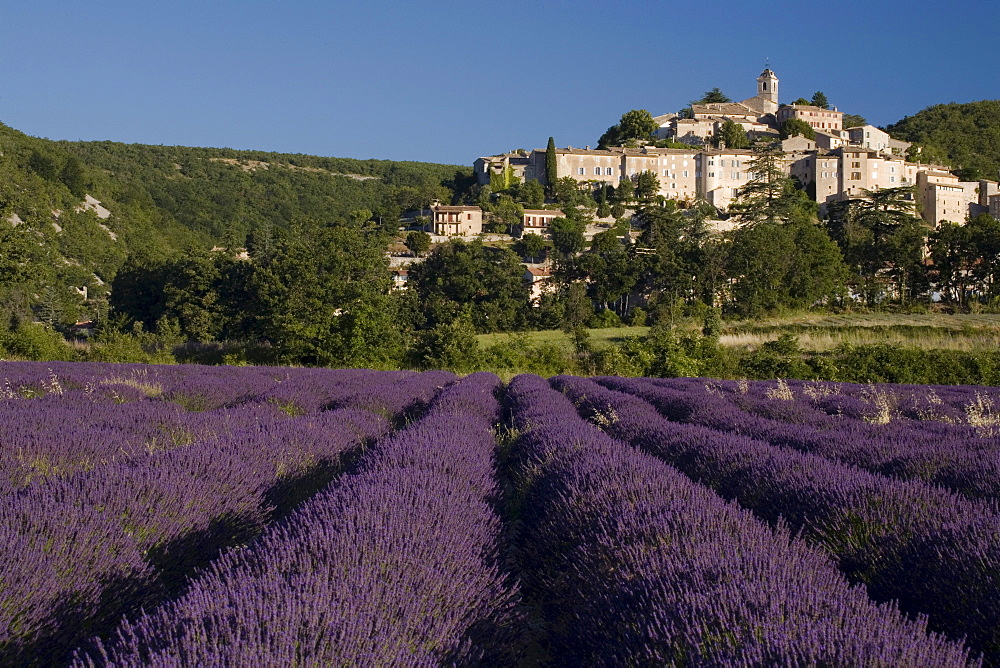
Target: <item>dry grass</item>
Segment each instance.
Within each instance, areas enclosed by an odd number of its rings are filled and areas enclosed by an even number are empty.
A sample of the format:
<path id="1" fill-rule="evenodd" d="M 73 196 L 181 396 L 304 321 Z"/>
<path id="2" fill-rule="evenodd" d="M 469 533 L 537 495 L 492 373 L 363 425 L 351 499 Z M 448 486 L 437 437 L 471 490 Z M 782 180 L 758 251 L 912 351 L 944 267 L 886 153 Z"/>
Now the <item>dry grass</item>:
<path id="1" fill-rule="evenodd" d="M 820 352 L 831 350 L 844 343 L 858 345 L 885 343 L 931 349 L 943 349 L 976 352 L 1000 348 L 1000 314 L 803 314 L 755 321 L 728 321 L 723 327 L 720 342 L 724 347 L 743 349 L 758 349 L 762 343 L 777 340 L 782 333 L 790 333 L 797 337 L 801 349 Z M 620 342 L 627 337 L 642 337 L 648 335 L 649 327 L 621 327 L 589 330 L 592 344 L 597 350 Z M 573 348 L 572 338 L 558 329 L 515 334 L 529 344 L 556 344 L 569 350 Z M 483 347 L 506 340 L 507 334 L 486 334 L 477 337 Z M 700 324 L 689 320 L 678 327 L 683 333 L 698 333 Z"/>

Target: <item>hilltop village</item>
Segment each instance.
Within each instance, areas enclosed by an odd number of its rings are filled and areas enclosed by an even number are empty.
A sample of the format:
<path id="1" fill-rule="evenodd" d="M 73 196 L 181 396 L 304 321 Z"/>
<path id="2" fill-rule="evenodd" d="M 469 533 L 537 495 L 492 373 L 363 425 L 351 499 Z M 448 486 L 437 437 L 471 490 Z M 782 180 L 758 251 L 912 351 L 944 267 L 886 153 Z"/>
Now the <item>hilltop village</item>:
<path id="1" fill-rule="evenodd" d="M 661 197 L 687 203 L 702 199 L 723 212 L 753 176 L 746 168 L 754 153 L 748 148 L 730 148 L 718 140 L 726 123 L 738 124 L 750 140 L 769 139 L 781 142 L 784 168 L 820 205 L 821 214 L 830 202 L 863 197 L 863 191 L 912 186 L 923 218 L 934 227 L 942 222 L 963 223 L 970 217 L 984 212 L 1000 218 L 1000 188 L 995 180 L 963 181 L 944 166 L 906 159 L 910 145 L 871 125 L 844 128 L 844 112 L 813 105 L 779 103 L 779 78 L 769 67 L 757 79 L 757 95 L 739 102 L 692 104 L 689 114 L 669 114 L 653 117 L 658 126 L 653 137 L 671 142 L 672 148 L 657 148 L 650 143 L 633 147 L 585 148 L 556 148 L 556 178 L 568 177 L 597 189 L 602 184 L 614 185 L 649 171 L 657 177 Z M 545 148 L 477 158 L 473 167 L 479 184 L 490 184 L 492 176 L 509 172 L 518 179 L 547 184 Z M 815 137 L 794 136 L 781 140 L 780 127 L 791 119 L 809 125 Z"/>

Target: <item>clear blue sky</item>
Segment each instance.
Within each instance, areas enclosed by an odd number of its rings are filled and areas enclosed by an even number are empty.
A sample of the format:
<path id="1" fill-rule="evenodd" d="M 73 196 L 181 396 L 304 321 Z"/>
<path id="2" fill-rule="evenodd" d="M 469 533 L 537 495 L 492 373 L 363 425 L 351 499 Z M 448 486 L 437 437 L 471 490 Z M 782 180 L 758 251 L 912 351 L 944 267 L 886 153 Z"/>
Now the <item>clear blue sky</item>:
<path id="1" fill-rule="evenodd" d="M 559 146 L 591 144 L 629 108 L 646 108 L 655 115 L 675 111 L 716 85 L 735 100 L 751 97 L 766 58 L 779 77 L 782 102 L 823 90 L 833 105 L 883 126 L 932 104 L 1000 98 L 1000 51 L 996 44 L 1000 3 L 990 0 L 884 2 L 841 0 L 818 12 L 812 2 L 545 2 L 459 2 L 271 0 L 112 0 L 0 0 L 0 121 L 32 135 L 52 138 L 227 147 L 338 156 L 470 164 L 477 157 L 516 148 L 543 147 L 551 134 Z"/>

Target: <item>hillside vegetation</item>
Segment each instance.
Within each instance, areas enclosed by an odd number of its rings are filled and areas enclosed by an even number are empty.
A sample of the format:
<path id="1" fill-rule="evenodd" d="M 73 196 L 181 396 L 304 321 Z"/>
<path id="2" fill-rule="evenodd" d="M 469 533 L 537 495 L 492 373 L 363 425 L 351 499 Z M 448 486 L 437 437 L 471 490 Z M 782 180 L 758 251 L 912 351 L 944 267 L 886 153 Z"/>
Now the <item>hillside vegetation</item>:
<path id="1" fill-rule="evenodd" d="M 970 180 L 977 178 L 997 179 L 1000 168 L 1000 100 L 984 100 L 968 103 L 954 103 L 934 105 L 885 128 L 895 137 L 921 145 L 930 151 L 929 157 L 946 156 L 948 162 L 954 167 L 965 171 L 963 177 Z"/>
<path id="2" fill-rule="evenodd" d="M 219 245 L 231 248 L 243 246 L 248 235 L 263 229 L 267 237 L 300 224 L 340 223 L 358 219 L 395 222 L 403 210 L 439 199 L 450 201 L 456 181 L 464 188 L 469 169 L 428 163 L 357 160 L 225 149 L 154 146 L 108 142 L 70 142 L 33 138 L 0 123 L 0 319 L 17 327 L 17 321 L 37 319 L 52 325 L 71 323 L 78 318 L 99 318 L 106 309 L 107 289 L 128 258 L 159 261 Z"/>

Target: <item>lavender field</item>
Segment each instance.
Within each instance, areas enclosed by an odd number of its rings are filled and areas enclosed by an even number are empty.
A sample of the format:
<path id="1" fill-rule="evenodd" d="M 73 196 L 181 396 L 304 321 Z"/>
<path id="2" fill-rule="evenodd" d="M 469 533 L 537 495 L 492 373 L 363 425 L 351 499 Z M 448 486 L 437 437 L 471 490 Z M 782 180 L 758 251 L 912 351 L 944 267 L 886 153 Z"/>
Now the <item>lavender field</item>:
<path id="1" fill-rule="evenodd" d="M 552 665 L 713 665 L 951 666 L 1000 664 L 1000 389 L 980 387 L 881 386 L 822 383 L 516 376 L 508 385 L 493 375 L 350 370 L 3 362 L 0 376 L 0 665 Z"/>

